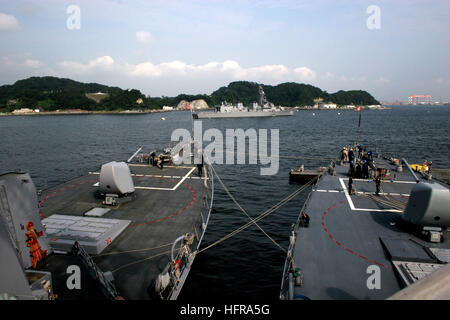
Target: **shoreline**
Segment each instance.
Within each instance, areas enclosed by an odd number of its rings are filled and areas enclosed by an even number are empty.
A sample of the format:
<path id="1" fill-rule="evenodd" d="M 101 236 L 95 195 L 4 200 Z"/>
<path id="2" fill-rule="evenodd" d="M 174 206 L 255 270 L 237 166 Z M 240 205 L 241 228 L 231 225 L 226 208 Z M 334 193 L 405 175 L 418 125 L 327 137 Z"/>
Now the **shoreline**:
<path id="1" fill-rule="evenodd" d="M 38 116 L 61 115 L 135 115 L 155 113 L 160 113 L 180 111 L 188 111 L 186 110 L 171 110 L 154 109 L 150 110 L 136 110 L 114 111 L 115 110 L 107 111 L 90 111 L 86 110 L 74 111 L 54 111 L 42 112 L 20 113 L 0 113 L 0 116 Z M 353 108 L 322 108 L 300 107 L 285 107 L 294 110 L 317 110 L 338 111 L 353 110 Z M 393 108 L 384 106 L 383 107 L 373 108 L 361 108 L 364 110 L 389 110 Z M 208 108 L 210 109 L 194 110 L 195 111 L 205 111 L 216 110 L 213 108 Z"/>
<path id="2" fill-rule="evenodd" d="M 0 113 L 0 116 L 38 116 L 61 115 L 136 115 L 154 113 L 169 112 L 178 111 L 180 110 L 168 110 L 157 109 L 153 110 L 142 110 L 136 111 L 132 110 L 120 111 L 90 111 L 86 110 L 74 111 L 56 111 L 42 112 L 20 113 L 11 113 L 13 112 L 5 113 Z"/>
<path id="3" fill-rule="evenodd" d="M 344 107 L 340 108 L 339 107 L 335 108 L 325 108 L 301 107 L 292 107 L 293 110 L 318 110 L 337 111 L 341 111 L 354 110 L 354 108 L 348 108 Z M 389 110 L 393 108 L 391 107 L 383 106 L 381 107 L 371 107 L 373 108 L 363 107 L 360 109 L 364 110 Z"/>

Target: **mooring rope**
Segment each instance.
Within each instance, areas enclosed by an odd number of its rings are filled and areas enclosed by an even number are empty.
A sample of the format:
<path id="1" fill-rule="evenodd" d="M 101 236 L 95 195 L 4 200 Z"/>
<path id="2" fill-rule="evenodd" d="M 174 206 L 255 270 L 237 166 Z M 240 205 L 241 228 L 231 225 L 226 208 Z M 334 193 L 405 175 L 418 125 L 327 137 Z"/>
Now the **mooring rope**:
<path id="1" fill-rule="evenodd" d="M 233 196 L 229 190 L 225 185 L 213 166 L 211 165 L 214 174 L 215 174 L 223 188 L 230 198 L 243 213 L 261 230 L 275 245 L 279 247 L 282 251 L 287 252 L 287 251 L 263 230 L 257 223 L 246 211 L 237 201 Z"/>
<path id="2" fill-rule="evenodd" d="M 266 217 L 283 206 L 288 202 L 294 198 L 303 191 L 309 186 L 313 184 L 319 178 L 316 177 L 307 183 L 292 193 L 275 205 L 261 214 L 256 218 L 228 234 L 206 247 L 196 253 L 200 253 L 211 248 L 232 237 L 249 227 L 255 223 Z M 283 251 L 286 252 L 285 248 Z"/>
<path id="3" fill-rule="evenodd" d="M 91 257 L 94 258 L 101 257 L 111 255 L 115 255 L 127 253 L 137 252 L 144 251 L 148 251 L 157 249 L 172 245 L 173 243 L 174 242 L 169 242 L 171 243 L 168 243 L 155 247 L 146 248 L 129 250 L 123 251 L 119 251 L 106 253 L 93 256 Z"/>
<path id="4" fill-rule="evenodd" d="M 172 251 L 171 250 L 167 250 L 169 251 L 162 252 L 149 257 L 148 257 L 138 260 L 132 262 L 127 264 L 124 264 L 112 271 L 112 273 L 114 273 L 122 269 L 130 266 L 136 264 L 155 258 L 162 255 L 168 254 Z"/>

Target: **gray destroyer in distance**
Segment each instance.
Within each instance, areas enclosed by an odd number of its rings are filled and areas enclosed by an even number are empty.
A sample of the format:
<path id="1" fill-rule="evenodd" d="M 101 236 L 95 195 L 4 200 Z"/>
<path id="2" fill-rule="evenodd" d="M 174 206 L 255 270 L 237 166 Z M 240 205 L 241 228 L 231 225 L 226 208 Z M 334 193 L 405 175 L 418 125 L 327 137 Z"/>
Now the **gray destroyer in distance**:
<path id="1" fill-rule="evenodd" d="M 0 257 L 2 272 L 0 276 L 0 299 L 35 299 L 39 300 L 68 299 L 111 299 L 142 300 L 177 299 L 190 270 L 207 228 L 212 207 L 214 191 L 214 183 L 211 168 L 205 157 L 203 165 L 174 165 L 172 160 L 182 155 L 172 153 L 169 148 L 159 151 L 142 147 L 127 161 L 105 163 L 100 170 L 66 182 L 62 185 L 38 193 L 28 173 L 9 173 L 0 175 Z"/>
<path id="2" fill-rule="evenodd" d="M 192 114 L 194 119 L 222 118 L 231 118 L 254 117 L 263 117 L 286 116 L 291 116 L 295 113 L 290 110 L 286 110 L 282 107 L 275 107 L 272 103 L 267 102 L 264 92 L 260 84 L 259 86 L 259 102 L 253 104 L 252 108 L 245 107 L 240 103 L 235 106 L 227 104 L 222 104 L 221 106 L 217 107 L 215 111 L 211 112 L 212 111 L 197 112 Z"/>
<path id="3" fill-rule="evenodd" d="M 446 177 L 437 179 L 432 176 L 442 171 L 427 166 L 409 165 L 407 161 L 367 152 L 365 158 L 355 157 L 355 163 L 370 164 L 362 177 L 358 169 L 352 173 L 349 163 L 342 158 L 331 163 L 327 170 L 318 172 L 313 179 L 310 171 L 300 169 L 291 171 L 291 178 L 308 182 L 312 189 L 293 228 L 281 283 L 280 300 L 322 300 L 411 299 L 450 299 L 450 241 L 449 237 L 450 215 L 449 169 Z M 415 172 L 410 167 L 421 168 Z M 353 183 L 348 183 L 352 176 Z"/>

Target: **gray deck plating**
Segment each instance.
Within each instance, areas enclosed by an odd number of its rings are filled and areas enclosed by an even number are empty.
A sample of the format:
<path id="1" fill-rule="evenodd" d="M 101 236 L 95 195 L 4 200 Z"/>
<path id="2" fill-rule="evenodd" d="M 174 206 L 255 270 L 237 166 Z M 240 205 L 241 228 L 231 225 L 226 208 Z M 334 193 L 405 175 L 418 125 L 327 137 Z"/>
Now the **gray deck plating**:
<path id="1" fill-rule="evenodd" d="M 305 297 L 312 299 L 385 299 L 402 288 L 389 257 L 379 239 L 412 239 L 428 247 L 450 248 L 448 239 L 443 243 L 426 243 L 404 230 L 400 213 L 395 209 L 375 201 L 367 195 L 375 193 L 375 182 L 354 179 L 355 196 L 347 193 L 348 179 L 348 165 L 341 166 L 336 165 L 336 177 L 327 173 L 321 177 L 313 189 L 304 210 L 310 217 L 309 228 L 298 228 L 293 254 L 296 267 L 301 268 L 304 277 L 303 286 L 294 288 L 294 299 Z M 382 199 L 394 199 L 398 201 L 406 202 L 414 183 L 408 172 L 396 172 L 393 167 L 386 163 L 391 169 L 391 175 L 397 174 L 395 182 L 387 181 L 382 182 Z M 381 276 L 381 289 L 369 289 L 367 283 L 369 276 L 373 273 L 367 268 L 372 265 L 379 267 Z M 386 161 L 377 159 L 378 163 Z"/>
<path id="2" fill-rule="evenodd" d="M 199 179 L 195 167 L 178 167 L 168 166 L 161 169 L 152 166 L 139 164 L 130 166 L 136 188 L 134 200 L 114 206 L 101 218 L 127 220 L 131 221 L 127 228 L 99 255 L 92 257 L 102 271 L 112 271 L 114 276 L 114 282 L 119 293 L 126 299 L 149 299 L 148 289 L 153 279 L 163 270 L 170 258 L 170 246 L 176 238 L 189 232 L 195 235 L 194 250 L 198 244 L 203 234 L 202 223 L 207 221 L 209 214 L 207 200 L 207 190 L 204 179 Z M 92 173 L 68 182 L 63 185 L 46 191 L 40 198 L 40 210 L 43 217 L 59 214 L 81 216 L 90 209 L 102 206 L 102 200 L 96 196 L 99 174 Z"/>

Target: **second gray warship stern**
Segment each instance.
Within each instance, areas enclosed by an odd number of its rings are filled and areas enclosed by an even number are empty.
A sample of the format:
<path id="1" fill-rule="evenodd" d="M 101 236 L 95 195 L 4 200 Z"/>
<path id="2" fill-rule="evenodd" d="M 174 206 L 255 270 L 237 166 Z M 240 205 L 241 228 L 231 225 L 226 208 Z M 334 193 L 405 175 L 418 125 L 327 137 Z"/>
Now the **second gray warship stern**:
<path id="1" fill-rule="evenodd" d="M 376 195 L 376 185 L 373 179 L 353 179 L 354 192 L 350 194 L 348 189 L 349 177 L 349 163 L 334 162 L 329 171 L 320 176 L 313 186 L 309 195 L 292 230 L 290 245 L 284 268 L 279 299 L 296 300 L 371 300 L 387 299 L 404 288 L 424 278 L 449 262 L 450 246 L 448 228 L 422 227 L 407 222 L 402 217 L 411 193 L 417 182 L 408 170 L 400 170 L 386 158 L 379 157 L 373 160 L 377 166 L 382 167 L 389 172 L 389 176 L 382 180 L 380 194 Z M 422 178 L 420 182 L 434 184 L 444 191 L 445 202 L 450 196 L 448 184 Z M 302 212 L 310 218 L 306 225 L 302 219 Z M 430 235 L 442 236 L 430 243 Z"/>

